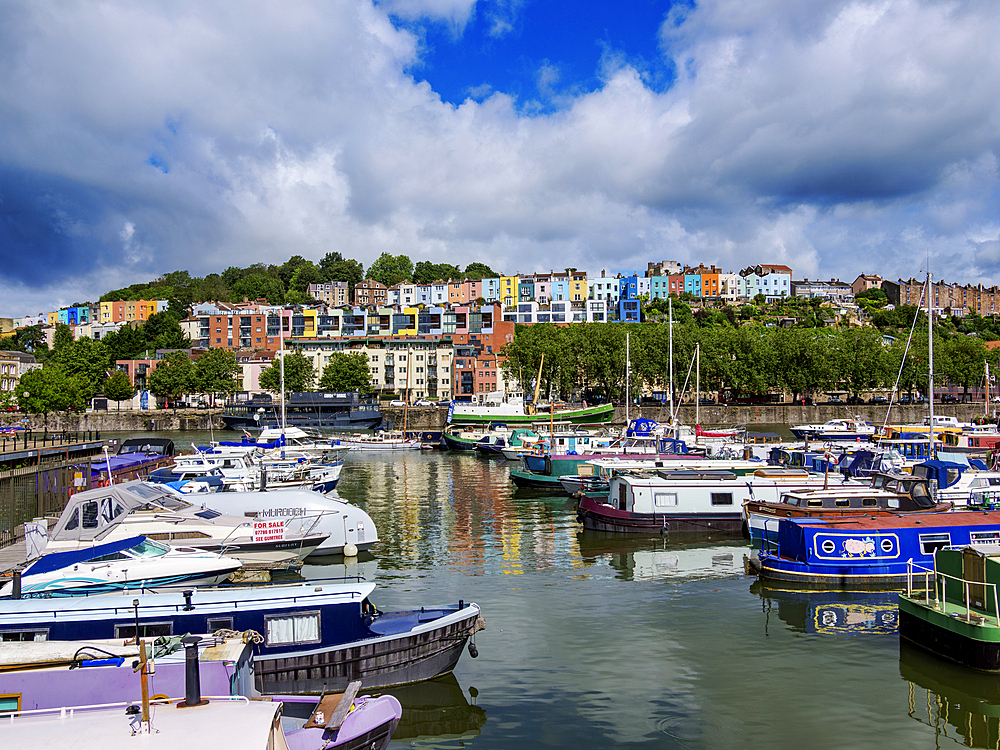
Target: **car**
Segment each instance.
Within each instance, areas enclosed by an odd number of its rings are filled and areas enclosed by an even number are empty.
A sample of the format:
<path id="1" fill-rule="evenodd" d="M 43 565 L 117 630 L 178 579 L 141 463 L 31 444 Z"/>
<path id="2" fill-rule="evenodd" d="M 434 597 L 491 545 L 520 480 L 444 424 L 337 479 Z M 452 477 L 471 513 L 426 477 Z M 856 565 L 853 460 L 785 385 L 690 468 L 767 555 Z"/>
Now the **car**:
<path id="1" fill-rule="evenodd" d="M 902 405 L 910 405 L 913 401 L 910 395 L 904 394 L 897 399 L 897 404 Z"/>
<path id="2" fill-rule="evenodd" d="M 941 403 L 959 403 L 959 398 L 952 394 L 943 394 L 941 398 Z"/>
<path id="3" fill-rule="evenodd" d="M 831 405 L 837 405 L 845 403 L 844 399 L 835 396 L 830 398 L 826 402 L 826 404 Z"/>
<path id="4" fill-rule="evenodd" d="M 417 407 L 421 407 L 432 406 L 434 403 L 426 399 L 418 399 L 413 402 L 413 406 Z"/>
<path id="5" fill-rule="evenodd" d="M 395 399 L 397 400 L 391 400 L 388 405 L 391 407 L 403 407 L 407 404 L 402 400 Z"/>
<path id="6" fill-rule="evenodd" d="M 715 405 L 715 399 L 706 397 L 699 398 L 699 405 Z"/>
<path id="7" fill-rule="evenodd" d="M 846 404 L 851 405 L 860 405 L 864 403 L 864 400 L 860 396 L 854 395 L 850 395 L 846 400 Z"/>
<path id="8" fill-rule="evenodd" d="M 869 405 L 870 404 L 885 405 L 889 403 L 889 399 L 884 396 L 874 396 L 868 400 Z"/>

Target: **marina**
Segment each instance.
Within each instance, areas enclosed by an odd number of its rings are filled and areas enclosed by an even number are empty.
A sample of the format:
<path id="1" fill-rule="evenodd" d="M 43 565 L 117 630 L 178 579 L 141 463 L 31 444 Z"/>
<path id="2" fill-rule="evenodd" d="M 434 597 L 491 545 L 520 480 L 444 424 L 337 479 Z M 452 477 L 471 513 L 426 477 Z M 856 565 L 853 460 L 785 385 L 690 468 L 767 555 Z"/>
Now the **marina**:
<path id="1" fill-rule="evenodd" d="M 882 746 L 934 747 L 995 746 L 1000 694 L 983 682 L 955 680 L 953 664 L 899 642 L 896 592 L 792 591 L 762 584 L 744 570 L 754 551 L 736 532 L 695 535 L 681 540 L 586 531 L 576 517 L 576 502 L 567 496 L 516 488 L 509 478 L 514 462 L 499 462 L 468 453 L 400 451 L 348 453 L 336 494 L 366 512 L 378 530 L 378 543 L 357 557 L 307 558 L 300 571 L 276 574 L 281 584 L 357 575 L 378 586 L 373 600 L 383 612 L 475 602 L 490 625 L 472 638 L 479 658 L 463 655 L 446 675 L 404 686 L 361 690 L 397 696 L 403 711 L 390 746 L 509 748 L 517 744 L 551 747 L 735 747 L 868 746 L 874 736 Z M 777 705 L 758 700 L 760 680 L 795 681 L 798 700 Z M 208 433 L 173 435 L 177 444 L 207 443 Z M 973 720 L 971 730 L 957 716 Z"/>

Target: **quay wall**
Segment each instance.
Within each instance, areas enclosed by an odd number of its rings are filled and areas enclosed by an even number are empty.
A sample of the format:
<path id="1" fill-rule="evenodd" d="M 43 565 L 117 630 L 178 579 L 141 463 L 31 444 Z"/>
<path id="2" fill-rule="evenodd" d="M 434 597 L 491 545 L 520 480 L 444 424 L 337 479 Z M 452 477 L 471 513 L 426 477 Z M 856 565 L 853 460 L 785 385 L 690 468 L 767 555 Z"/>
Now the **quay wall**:
<path id="1" fill-rule="evenodd" d="M 221 429 L 222 423 L 218 411 L 181 409 L 176 412 L 165 410 L 95 412 L 78 414 L 49 414 L 48 431 L 208 431 L 211 422 L 213 429 Z M 817 405 L 809 406 L 787 404 L 783 405 L 708 405 L 700 407 L 701 425 L 723 426 L 774 424 L 821 423 L 837 417 L 859 416 L 879 425 L 884 421 L 887 407 L 875 405 Z M 416 407 L 406 410 L 407 429 L 422 430 L 436 430 L 445 427 L 447 409 L 438 407 Z M 983 415 L 983 404 L 935 404 L 935 414 L 953 416 L 962 421 L 969 421 Z M 893 407 L 890 423 L 919 423 L 927 413 L 927 405 Z M 0 427 L 18 425 L 37 430 L 44 430 L 44 420 L 31 414 L 24 423 L 25 414 L 0 414 Z M 632 418 L 640 416 L 666 422 L 670 411 L 665 407 L 631 407 L 629 413 Z M 388 407 L 383 409 L 384 416 L 397 428 L 402 428 L 404 421 L 403 408 Z M 679 419 L 684 423 L 694 425 L 696 407 L 686 405 L 679 408 Z M 619 406 L 615 408 L 614 424 L 625 424 L 625 407 Z"/>

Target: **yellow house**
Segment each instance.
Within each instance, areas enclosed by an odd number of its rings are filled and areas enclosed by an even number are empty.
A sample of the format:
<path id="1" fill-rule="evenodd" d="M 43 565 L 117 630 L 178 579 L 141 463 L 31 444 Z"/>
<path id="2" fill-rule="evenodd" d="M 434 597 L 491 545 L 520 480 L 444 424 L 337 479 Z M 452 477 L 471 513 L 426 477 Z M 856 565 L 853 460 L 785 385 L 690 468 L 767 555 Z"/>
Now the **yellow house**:
<path id="1" fill-rule="evenodd" d="M 500 289 L 499 290 L 499 295 L 501 303 L 506 306 L 515 305 L 519 298 L 519 276 L 507 277 L 501 276 L 499 280 Z"/>

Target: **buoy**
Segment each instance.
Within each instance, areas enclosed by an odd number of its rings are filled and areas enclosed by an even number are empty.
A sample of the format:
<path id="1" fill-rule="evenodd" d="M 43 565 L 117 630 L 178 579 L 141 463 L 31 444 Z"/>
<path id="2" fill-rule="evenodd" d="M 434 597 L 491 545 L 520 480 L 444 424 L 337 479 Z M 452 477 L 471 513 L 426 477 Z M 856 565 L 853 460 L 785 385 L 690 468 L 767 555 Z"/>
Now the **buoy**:
<path id="1" fill-rule="evenodd" d="M 353 543 L 349 543 L 344 545 L 343 553 L 345 557 L 356 557 L 358 554 L 358 548 Z"/>

